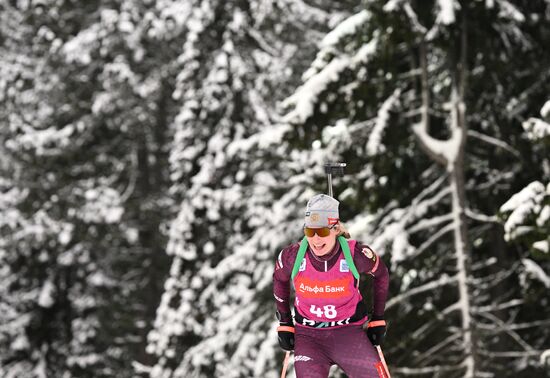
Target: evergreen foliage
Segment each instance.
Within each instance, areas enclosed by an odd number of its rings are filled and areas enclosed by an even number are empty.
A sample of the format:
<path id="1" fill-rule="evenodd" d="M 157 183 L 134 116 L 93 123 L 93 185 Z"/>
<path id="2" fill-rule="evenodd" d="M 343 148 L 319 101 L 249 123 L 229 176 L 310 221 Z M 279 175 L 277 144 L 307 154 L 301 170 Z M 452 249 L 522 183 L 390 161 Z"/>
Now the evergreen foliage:
<path id="1" fill-rule="evenodd" d="M 278 377 L 283 354 L 277 346 L 271 282 L 276 255 L 285 246 L 302 238 L 303 208 L 312 194 L 326 192 L 325 161 L 347 161 L 346 175 L 333 183 L 341 214 L 353 237 L 372 246 L 390 267 L 391 289 L 386 315 L 389 325 L 384 350 L 394 377 L 546 377 L 550 362 L 548 321 L 550 185 L 549 137 L 550 124 L 549 79 L 550 4 L 543 0 L 387 0 L 147 0 L 129 1 L 19 0 L 0 3 L 0 376 L 5 377 Z M 363 283 L 368 302 L 369 279 Z"/>

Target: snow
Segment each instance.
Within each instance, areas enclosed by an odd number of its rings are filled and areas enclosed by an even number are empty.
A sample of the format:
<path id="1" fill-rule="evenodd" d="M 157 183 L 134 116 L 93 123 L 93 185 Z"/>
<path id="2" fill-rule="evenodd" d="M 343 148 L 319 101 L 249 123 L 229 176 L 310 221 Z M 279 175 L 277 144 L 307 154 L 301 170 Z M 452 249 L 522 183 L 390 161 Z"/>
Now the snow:
<path id="1" fill-rule="evenodd" d="M 78 217 L 87 223 L 99 223 L 114 224 L 120 221 L 124 212 L 124 208 L 122 205 L 121 196 L 119 192 L 113 188 L 102 186 L 94 188 L 88 189 L 82 194 L 85 200 L 85 204 L 77 212 Z"/>
<path id="2" fill-rule="evenodd" d="M 549 241 L 547 240 L 543 240 L 533 243 L 533 248 L 544 253 L 548 254 L 550 250 Z"/>
<path id="3" fill-rule="evenodd" d="M 438 156 L 443 156 L 446 162 L 448 170 L 453 169 L 453 164 L 457 156 L 463 132 L 462 129 L 453 126 L 451 138 L 447 140 L 439 140 L 430 136 L 424 123 L 417 123 L 411 127 L 416 135 L 427 145 L 428 149 Z"/>
<path id="4" fill-rule="evenodd" d="M 43 285 L 39 295 L 38 302 L 39 306 L 43 307 L 44 308 L 48 308 L 52 307 L 55 302 L 54 295 L 55 297 L 55 292 L 56 290 L 54 284 L 49 280 L 47 280 Z"/>
<path id="5" fill-rule="evenodd" d="M 206 255 L 210 255 L 214 253 L 215 252 L 215 248 L 214 244 L 210 241 L 206 242 L 208 243 L 205 243 L 203 250 Z"/>
<path id="6" fill-rule="evenodd" d="M 30 343 L 27 337 L 24 333 L 19 333 L 13 341 L 10 346 L 13 350 L 18 351 L 24 351 L 29 349 L 30 347 Z"/>
<path id="7" fill-rule="evenodd" d="M 550 118 L 550 99 L 548 102 L 547 100 L 541 109 L 540 113 L 543 118 Z"/>
<path id="8" fill-rule="evenodd" d="M 62 229 L 58 236 L 58 239 L 61 245 L 67 245 L 71 240 L 73 235 L 74 225 L 70 224 L 66 224 L 64 225 L 63 225 Z"/>
<path id="9" fill-rule="evenodd" d="M 346 37 L 352 36 L 359 31 L 362 26 L 368 22 L 372 15 L 365 9 L 355 14 L 350 17 L 337 25 L 334 29 L 325 36 L 320 44 L 321 49 L 335 46 L 342 42 Z"/>
<path id="10" fill-rule="evenodd" d="M 43 347 L 41 355 L 38 362 L 33 371 L 34 375 L 35 378 L 46 378 L 48 377 L 48 373 L 47 364 L 45 353 L 46 349 L 47 348 Z"/>
<path id="11" fill-rule="evenodd" d="M 497 3 L 500 9 L 499 10 L 498 16 L 505 19 L 509 19 L 519 23 L 523 23 L 525 21 L 525 17 L 513 4 L 506 0 L 496 0 Z"/>
<path id="12" fill-rule="evenodd" d="M 7 141 L 6 146 L 15 151 L 19 149 L 32 150 L 39 156 L 49 156 L 58 154 L 72 143 L 75 142 L 70 140 L 75 131 L 75 127 L 73 124 L 69 124 L 59 129 L 55 126 L 52 126 L 43 130 L 36 130 L 29 126 L 22 125 L 24 132 L 21 136 Z"/>
<path id="13" fill-rule="evenodd" d="M 522 123 L 522 126 L 526 132 L 527 136 L 530 140 L 535 141 L 540 140 L 549 136 L 550 136 L 550 124 L 540 119 L 536 118 L 529 118 L 528 120 Z"/>
<path id="14" fill-rule="evenodd" d="M 96 49 L 99 46 L 99 42 L 97 36 L 101 29 L 99 25 L 95 25 L 89 29 L 85 29 L 81 31 L 73 38 L 66 42 L 62 49 L 67 63 L 72 63 L 76 62 L 85 65 L 91 64 L 92 58 L 92 50 Z"/>
<path id="15" fill-rule="evenodd" d="M 550 278 L 538 264 L 534 261 L 530 259 L 525 258 L 521 260 L 526 273 L 529 276 L 536 280 L 540 281 L 544 286 L 550 289 Z"/>
<path id="16" fill-rule="evenodd" d="M 134 244 L 138 242 L 139 238 L 139 230 L 133 227 L 129 227 L 124 230 L 124 235 L 126 239 L 130 244 Z"/>
<path id="17" fill-rule="evenodd" d="M 291 96 L 282 103 L 285 108 L 294 105 L 293 110 L 283 117 L 283 121 L 291 123 L 303 123 L 312 115 L 320 94 L 326 90 L 331 82 L 338 81 L 340 74 L 350 65 L 350 59 L 347 57 L 338 57 L 333 60 L 317 74 L 313 76 L 305 83 Z"/>
<path id="18" fill-rule="evenodd" d="M 351 62 L 351 67 L 355 69 L 362 65 L 366 64 L 376 52 L 379 43 L 378 38 L 378 34 L 375 34 L 372 40 L 362 46 L 361 47 L 356 54 L 352 57 Z"/>
<path id="19" fill-rule="evenodd" d="M 94 341 L 101 324 L 93 314 L 104 314 L 110 299 L 98 294 L 113 286 L 132 293 L 129 277 L 156 279 L 162 275 L 147 270 L 167 261 L 155 254 L 165 247 L 172 262 L 147 347 L 153 366 L 133 365 L 154 377 L 200 377 L 211 367 L 211 376 L 277 376 L 280 361 L 269 291 L 275 251 L 300 235 L 305 199 L 325 186 L 321 163 L 330 159 L 353 159 L 352 173 L 339 180 L 338 194 L 348 214 L 357 214 L 350 224 L 353 237 L 367 242 L 392 263 L 394 279 L 402 278 L 402 290 L 388 304 L 400 304 L 397 316 L 424 307 L 441 318 L 437 293 L 461 297 L 451 311 L 474 312 L 467 297 L 484 302 L 483 285 L 472 284 L 467 293 L 463 265 L 452 266 L 454 259 L 471 258 L 475 264 L 482 254 L 465 255 L 463 240 L 452 246 L 452 231 L 464 209 L 456 205 L 449 214 L 449 179 L 439 165 L 426 170 L 427 159 L 418 153 L 406 123 L 420 102 L 414 83 L 419 71 L 384 66 L 398 54 L 406 55 L 409 36 L 426 36 L 409 0 L 358 4 L 333 12 L 312 10 L 318 3 L 328 7 L 331 2 L 274 1 L 230 2 L 160 0 L 122 3 L 114 9 L 98 9 L 73 24 L 70 11 L 62 15 L 71 21 L 57 25 L 54 33 L 39 23 L 11 37 L 0 14 L 0 32 L 9 43 L 44 39 L 62 44 L 57 52 L 50 43 L 17 46 L 22 50 L 12 84 L 0 66 L 0 95 L 8 125 L 1 134 L 10 150 L 0 154 L 2 172 L 15 182 L 0 182 L 0 227 L 8 237 L 0 238 L 1 308 L 0 347 L 23 352 L 12 355 L 28 359 L 28 370 L 9 367 L 8 376 L 42 375 L 45 350 L 23 331 L 57 300 L 56 284 L 66 297 L 74 320 L 67 340 L 57 329 L 60 312 L 51 324 L 54 336 L 52 371 L 57 360 L 94 372 L 105 363 L 103 373 L 117 375 L 110 358 L 129 357 L 123 343 L 137 350 L 135 334 L 118 337 L 99 354 L 94 354 Z M 460 3 L 456 0 L 438 0 L 428 5 L 440 32 L 430 59 L 430 79 L 436 94 L 427 112 L 443 126 L 441 97 L 447 93 L 448 67 L 444 43 L 459 26 Z M 476 161 L 477 145 L 469 144 L 468 189 L 484 188 L 470 198 L 474 207 L 494 188 L 501 195 L 515 183 L 521 159 L 505 166 L 505 174 Z M 547 227 L 550 216 L 548 185 L 543 198 L 523 209 L 525 197 L 509 208 L 511 234 Z M 454 97 L 447 122 L 453 136 L 444 142 L 430 137 L 427 125 L 414 128 L 427 147 L 447 160 L 450 172 L 463 137 L 457 123 L 458 103 Z M 525 19 L 512 2 L 494 0 L 495 11 L 486 13 L 488 25 L 505 39 L 529 31 L 512 21 Z M 169 153 L 170 167 L 150 174 L 151 191 L 145 191 L 146 171 L 132 167 L 132 146 L 145 149 L 151 161 Z M 532 139 L 548 138 L 549 101 L 541 109 L 542 119 L 526 120 L 526 134 Z M 476 247 L 491 252 L 485 230 L 495 214 L 470 220 Z M 501 136 L 489 113 L 476 113 L 475 105 L 467 114 L 474 127 L 479 121 L 493 140 Z M 547 264 L 526 259 L 522 266 L 525 274 L 548 287 Z M 292 133 L 309 133 L 305 122 L 315 115 L 325 123 L 314 125 L 312 150 L 286 138 Z M 395 179 L 413 172 L 392 173 L 391 168 L 406 169 L 412 165 L 420 171 L 401 198 Z M 317 40 L 321 48 L 297 92 L 291 79 L 298 76 Z M 30 277 L 9 271 L 20 259 L 46 267 Z M 461 328 L 454 313 L 442 327 L 462 338 L 471 328 L 467 317 Z M 97 159 L 76 166 L 70 157 L 83 146 Z M 286 93 L 294 93 L 285 104 L 296 106 L 283 120 L 275 108 Z M 372 6 L 396 13 L 371 17 L 367 10 L 348 16 L 348 11 Z M 24 0 L 20 3 L 38 23 L 47 14 L 33 11 L 35 3 Z M 518 108 L 534 93 L 525 82 L 525 96 L 505 91 L 500 95 L 518 96 Z M 73 88 L 82 82 L 83 97 L 72 97 L 55 90 Z M 548 253 L 548 240 L 537 234 L 532 248 Z M 400 133 L 391 133 L 393 146 L 385 146 L 393 113 Z M 351 110 L 333 114 L 331 104 L 335 98 Z M 111 271 L 117 262 L 133 261 L 127 272 Z M 319 30 L 333 26 L 327 20 L 344 20 L 322 39 Z M 506 20 L 496 20 L 510 29 L 508 35 L 493 24 L 496 11 Z M 135 196 L 127 196 L 128 177 L 136 176 Z M 52 1 L 46 12 L 54 23 L 59 1 Z M 5 289 L 14 287 L 28 288 L 4 300 Z M 380 165 L 388 167 L 386 152 L 391 148 L 390 172 L 380 173 Z M 136 125 L 119 133 L 118 116 L 125 125 Z M 529 29 L 537 27 L 535 15 L 529 15 Z M 393 48 L 394 35 L 407 41 Z M 511 127 L 510 144 L 520 135 Z M 528 68 L 520 67 L 524 76 L 533 79 Z M 502 101 L 501 96 L 487 93 L 487 98 Z M 376 88 L 374 93 L 361 93 L 361 88 Z M 547 185 L 547 177 L 530 177 Z M 132 319 L 124 324 L 150 324 Z M 116 303 L 111 320 L 118 321 Z M 175 85 L 174 94 L 161 92 Z M 468 337 L 462 344 L 468 355 Z M 7 44 L 0 47 L 3 61 Z M 28 316 L 22 310 L 36 307 Z M 486 318 L 477 325 L 491 324 Z M 303 37 L 306 45 L 295 42 Z M 465 362 L 472 369 L 473 359 Z"/>
<path id="20" fill-rule="evenodd" d="M 537 226 L 542 227 L 546 224 L 550 224 L 550 205 L 544 205 L 544 206 L 540 212 L 538 218 L 537 216 L 536 222 Z M 546 196 L 550 196 L 550 186 L 550 182 L 547 186 Z"/>
<path id="21" fill-rule="evenodd" d="M 378 45 L 378 38 L 375 36 L 371 41 L 361 46 L 357 52 L 351 57 L 346 54 L 341 54 L 333 59 L 318 72 L 319 66 L 315 66 L 315 61 L 312 65 L 313 71 L 307 71 L 309 72 L 307 81 L 295 91 L 295 93 L 283 101 L 282 105 L 286 108 L 293 106 L 292 110 L 284 116 L 283 121 L 290 123 L 304 123 L 313 113 L 316 105 L 323 105 L 324 103 L 319 104 L 321 94 L 326 91 L 330 84 L 339 80 L 342 73 L 347 69 L 357 69 L 371 58 L 376 53 Z M 326 107 L 321 107 L 321 111 L 326 110 Z"/>
<path id="22" fill-rule="evenodd" d="M 388 114 L 396 105 L 399 99 L 400 93 L 401 93 L 400 89 L 396 89 L 391 96 L 384 101 L 378 112 L 375 125 L 372 131 L 369 136 L 367 143 L 367 151 L 368 155 L 373 156 L 379 154 L 384 153 L 385 147 L 382 143 L 382 138 L 384 130 L 387 127 L 390 115 Z"/>
<path id="23" fill-rule="evenodd" d="M 108 277 L 101 271 L 97 271 L 88 276 L 87 281 L 90 285 L 98 287 L 105 287 L 112 286 L 116 285 L 116 282 L 112 279 Z"/>
<path id="24" fill-rule="evenodd" d="M 193 1 L 184 2 L 180 2 L 168 0 L 160 0 L 156 2 L 156 7 L 160 12 L 160 16 L 162 20 L 166 20 L 170 19 L 175 21 L 176 25 L 180 26 L 184 26 L 186 22 L 192 13 L 193 9 Z M 164 22 L 157 22 L 156 24 L 158 28 L 162 28 L 167 24 Z"/>
<path id="25" fill-rule="evenodd" d="M 320 101 L 320 96 L 328 87 L 332 83 L 338 81 L 342 72 L 347 69 L 357 69 L 369 60 L 376 51 L 378 44 L 378 38 L 375 34 L 373 39 L 353 52 L 353 44 L 346 40 L 356 35 L 360 30 L 362 26 L 370 20 L 371 14 L 366 10 L 362 10 L 341 22 L 329 33 L 323 39 L 320 44 L 320 49 L 315 59 L 302 77 L 304 84 L 282 103 L 283 107 L 294 107 L 283 119 L 284 122 L 293 123 L 302 123 L 312 115 L 316 105 L 320 106 L 321 112 L 326 112 L 327 104 Z"/>
<path id="26" fill-rule="evenodd" d="M 348 144 L 352 142 L 351 136 L 349 130 L 346 120 L 338 120 L 334 126 L 328 126 L 323 129 L 322 135 L 322 139 L 324 143 L 328 145 L 332 142 L 337 143 L 344 143 Z"/>
<path id="27" fill-rule="evenodd" d="M 455 22 L 455 15 L 454 10 L 455 8 L 459 9 L 460 5 L 454 0 L 438 0 L 437 3 L 438 3 L 439 11 L 436 17 L 437 21 L 447 25 L 451 24 Z"/>
<path id="28" fill-rule="evenodd" d="M 522 227 L 526 222 L 528 217 L 541 211 L 541 204 L 546 193 L 546 189 L 544 185 L 538 181 L 534 181 L 518 193 L 514 194 L 509 200 L 500 207 L 500 211 L 504 213 L 511 212 L 508 217 L 504 226 L 506 240 L 512 240 L 529 230 L 528 228 Z"/>
<path id="29" fill-rule="evenodd" d="M 395 11 L 404 1 L 405 0 L 391 0 L 387 1 L 383 8 L 384 11 L 389 12 Z"/>
<path id="30" fill-rule="evenodd" d="M 75 365 L 85 369 L 95 365 L 96 364 L 100 361 L 101 361 L 101 357 L 99 354 L 95 353 L 89 353 L 91 354 L 76 356 L 72 355 L 67 358 L 67 362 L 68 366 L 73 366 Z"/>
<path id="31" fill-rule="evenodd" d="M 543 184 L 538 181 L 534 181 L 518 193 L 514 194 L 506 203 L 501 206 L 500 211 L 505 212 L 510 211 L 514 211 L 521 207 L 523 204 L 530 203 L 529 207 L 534 203 L 540 203 L 545 193 L 546 189 Z"/>

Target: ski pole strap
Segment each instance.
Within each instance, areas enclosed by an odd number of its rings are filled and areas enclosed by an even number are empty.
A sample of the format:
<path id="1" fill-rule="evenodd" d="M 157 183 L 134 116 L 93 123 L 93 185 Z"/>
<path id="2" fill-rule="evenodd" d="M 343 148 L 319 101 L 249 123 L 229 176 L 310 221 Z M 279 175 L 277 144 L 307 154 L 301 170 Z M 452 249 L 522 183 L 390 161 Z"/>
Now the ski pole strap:
<path id="1" fill-rule="evenodd" d="M 277 332 L 288 332 L 295 333 L 295 328 L 290 326 L 278 326 L 277 328 Z"/>
<path id="2" fill-rule="evenodd" d="M 359 274 L 353 261 L 353 260 L 349 246 L 348 242 L 346 240 L 343 236 L 338 236 L 338 240 L 340 244 L 343 251 L 346 262 L 353 275 L 358 282 L 359 284 Z"/>
<path id="3" fill-rule="evenodd" d="M 368 328 L 382 326 L 386 326 L 386 321 L 384 320 L 378 320 L 374 321 L 368 322 Z"/>
<path id="4" fill-rule="evenodd" d="M 291 278 L 293 280 L 298 272 L 302 261 L 305 255 L 306 251 L 308 247 L 307 237 L 305 235 L 301 242 L 293 268 Z"/>

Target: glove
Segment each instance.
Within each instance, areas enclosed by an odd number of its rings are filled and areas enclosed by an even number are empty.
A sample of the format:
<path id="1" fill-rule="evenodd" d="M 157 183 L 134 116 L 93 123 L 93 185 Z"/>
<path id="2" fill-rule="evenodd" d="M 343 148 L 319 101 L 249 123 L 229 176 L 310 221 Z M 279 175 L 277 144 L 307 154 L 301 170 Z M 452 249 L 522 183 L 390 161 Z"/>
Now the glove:
<path id="1" fill-rule="evenodd" d="M 381 345 L 384 339 L 386 331 L 386 323 L 383 316 L 373 316 L 371 320 L 368 323 L 366 332 L 369 339 L 373 345 Z"/>
<path id="2" fill-rule="evenodd" d="M 277 329 L 278 335 L 278 341 L 281 348 L 286 351 L 290 351 L 294 350 L 294 339 L 295 329 L 293 323 L 292 318 L 290 314 L 281 314 L 277 311 L 277 317 L 280 321 L 280 325 Z"/>

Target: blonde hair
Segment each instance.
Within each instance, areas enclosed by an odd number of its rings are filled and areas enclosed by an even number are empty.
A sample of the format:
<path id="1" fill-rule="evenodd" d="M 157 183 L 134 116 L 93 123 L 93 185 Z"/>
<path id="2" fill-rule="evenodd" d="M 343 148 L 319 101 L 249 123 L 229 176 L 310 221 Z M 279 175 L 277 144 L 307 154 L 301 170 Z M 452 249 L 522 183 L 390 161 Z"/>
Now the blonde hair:
<path id="1" fill-rule="evenodd" d="M 349 239 L 351 237 L 349 232 L 345 226 L 340 220 L 338 223 L 338 236 L 344 236 L 344 238 Z"/>

